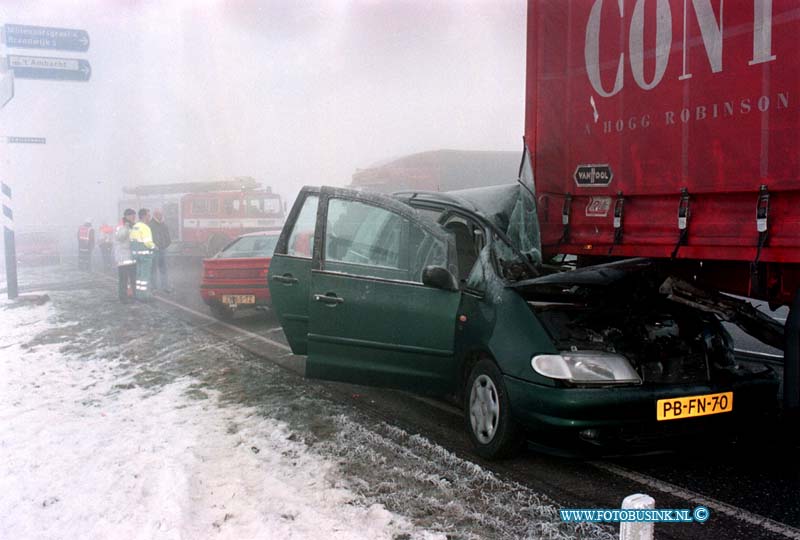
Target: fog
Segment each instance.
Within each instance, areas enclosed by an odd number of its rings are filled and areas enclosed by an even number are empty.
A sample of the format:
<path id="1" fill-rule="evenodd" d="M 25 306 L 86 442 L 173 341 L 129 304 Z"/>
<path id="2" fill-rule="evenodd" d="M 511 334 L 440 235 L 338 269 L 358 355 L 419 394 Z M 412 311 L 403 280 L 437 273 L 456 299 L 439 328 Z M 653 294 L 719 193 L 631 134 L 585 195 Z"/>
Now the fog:
<path id="1" fill-rule="evenodd" d="M 525 29 L 525 2 L 398 2 L 181 1 L 153 2 L 129 0 L 82 1 L 3 1 L 0 22 L 85 29 L 92 39 L 88 53 L 3 48 L 5 53 L 89 59 L 93 71 L 88 83 L 15 79 L 15 96 L 0 112 L 0 135 L 47 137 L 47 145 L 1 144 L 3 180 L 13 187 L 18 229 L 74 229 L 88 216 L 98 223 L 116 218 L 116 202 L 124 185 L 220 179 L 237 175 L 252 176 L 290 199 L 303 184 L 348 184 L 355 169 L 395 156 L 434 149 L 520 150 L 523 130 Z"/>

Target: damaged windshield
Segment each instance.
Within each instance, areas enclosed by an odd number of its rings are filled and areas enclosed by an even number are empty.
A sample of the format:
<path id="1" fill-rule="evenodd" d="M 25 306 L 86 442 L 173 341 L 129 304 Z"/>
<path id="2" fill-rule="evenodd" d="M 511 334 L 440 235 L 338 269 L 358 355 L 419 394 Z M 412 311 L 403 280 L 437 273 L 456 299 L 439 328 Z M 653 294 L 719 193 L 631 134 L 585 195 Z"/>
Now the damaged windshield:
<path id="1" fill-rule="evenodd" d="M 507 220 L 498 224 L 502 226 L 505 236 L 504 241 L 494 242 L 494 254 L 502 270 L 504 277 L 512 282 L 537 276 L 542 262 L 540 234 L 535 198 L 535 192 L 530 155 L 526 148 L 523 157 L 515 196 L 507 207 Z"/>

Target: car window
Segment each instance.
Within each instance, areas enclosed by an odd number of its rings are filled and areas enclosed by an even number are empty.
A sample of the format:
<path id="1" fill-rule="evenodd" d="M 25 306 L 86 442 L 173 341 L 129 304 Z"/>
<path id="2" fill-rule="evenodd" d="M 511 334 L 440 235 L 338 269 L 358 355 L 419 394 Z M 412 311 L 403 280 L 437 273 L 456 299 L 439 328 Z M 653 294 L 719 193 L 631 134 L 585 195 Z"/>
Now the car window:
<path id="1" fill-rule="evenodd" d="M 399 215 L 379 207 L 342 199 L 331 199 L 328 209 L 325 243 L 325 260 L 401 269 L 400 251 L 403 220 Z"/>
<path id="2" fill-rule="evenodd" d="M 440 218 L 443 213 L 441 209 L 423 208 L 418 207 L 414 209 L 416 209 L 419 215 L 427 220 L 432 223 L 438 223 Z"/>
<path id="3" fill-rule="evenodd" d="M 334 265 L 335 270 L 375 277 L 420 282 L 423 268 L 427 265 L 446 266 L 446 246 L 414 222 L 396 213 L 381 207 L 357 201 L 333 198 L 329 202 L 326 223 L 324 254 L 327 269 L 332 269 L 330 263 L 344 263 L 338 266 Z"/>
<path id="4" fill-rule="evenodd" d="M 217 255 L 217 258 L 237 258 L 260 257 L 272 257 L 278 238 L 277 236 L 252 236 L 248 237 L 242 237 L 232 243 Z"/>
<path id="5" fill-rule="evenodd" d="M 248 216 L 258 216 L 262 215 L 261 206 L 261 201 L 257 199 L 250 199 L 246 201 L 247 208 L 247 212 L 246 212 Z"/>
<path id="6" fill-rule="evenodd" d="M 492 274 L 491 251 L 488 245 L 480 250 L 477 261 L 472 268 L 467 277 L 465 284 L 466 288 L 472 291 L 481 292 L 485 291 L 488 277 Z"/>
<path id="7" fill-rule="evenodd" d="M 215 199 L 195 199 L 191 201 L 191 214 L 194 216 L 201 216 L 212 215 L 217 212 L 218 206 L 218 201 Z"/>
<path id="8" fill-rule="evenodd" d="M 306 258 L 311 258 L 313 251 L 313 245 L 317 211 L 319 200 L 318 195 L 311 195 L 306 198 L 294 224 L 287 245 L 287 255 Z"/>
<path id="9" fill-rule="evenodd" d="M 266 198 L 262 200 L 263 210 L 264 214 L 267 215 L 279 214 L 281 211 L 281 200 L 276 197 L 271 198 Z"/>
<path id="10" fill-rule="evenodd" d="M 234 214 L 234 204 L 235 200 L 228 199 L 223 202 L 224 208 L 224 212 L 226 216 L 230 216 Z"/>
<path id="11" fill-rule="evenodd" d="M 538 266 L 542 262 L 540 233 L 535 200 L 535 186 L 530 154 L 526 146 L 523 158 L 523 165 L 520 178 L 521 187 L 518 198 L 510 216 L 506 235 L 513 244 L 515 248 L 533 264 Z"/>
<path id="12" fill-rule="evenodd" d="M 458 214 L 454 214 L 449 216 L 442 227 L 452 234 L 456 249 L 459 282 L 475 290 L 477 284 L 482 283 L 474 275 L 478 266 L 479 255 L 484 248 L 486 243 L 483 229 L 472 220 Z"/>

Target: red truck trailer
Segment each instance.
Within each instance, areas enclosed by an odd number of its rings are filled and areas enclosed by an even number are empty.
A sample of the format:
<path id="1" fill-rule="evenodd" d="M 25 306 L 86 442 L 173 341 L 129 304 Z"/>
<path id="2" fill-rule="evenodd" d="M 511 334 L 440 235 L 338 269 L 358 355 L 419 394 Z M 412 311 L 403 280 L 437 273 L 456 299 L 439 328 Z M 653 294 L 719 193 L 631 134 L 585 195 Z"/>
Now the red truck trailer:
<path id="1" fill-rule="evenodd" d="M 539 0 L 529 2 L 526 141 L 533 154 L 544 251 L 600 256 L 640 256 L 707 261 L 715 283 L 730 291 L 768 300 L 774 305 L 790 303 L 800 282 L 800 103 L 800 57 L 796 53 L 796 36 L 800 28 L 800 6 L 793 0 L 757 0 L 730 2 L 719 0 L 577 0 Z"/>
<path id="2" fill-rule="evenodd" d="M 446 191 L 512 183 L 516 177 L 519 163 L 519 154 L 515 151 L 486 151 L 436 150 L 407 155 L 362 169 L 358 169 L 353 175 L 350 187 L 361 190 L 386 193 L 408 190 Z"/>
<path id="3" fill-rule="evenodd" d="M 651 257 L 696 285 L 768 301 L 771 306 L 793 305 L 785 330 L 785 404 L 798 406 L 798 333 L 800 314 L 800 56 L 796 53 L 800 24 L 800 4 L 795 0 L 530 0 L 528 6 L 528 37 L 525 140 L 535 185 L 544 257 L 558 253 L 576 254 L 583 263 L 626 257 Z"/>

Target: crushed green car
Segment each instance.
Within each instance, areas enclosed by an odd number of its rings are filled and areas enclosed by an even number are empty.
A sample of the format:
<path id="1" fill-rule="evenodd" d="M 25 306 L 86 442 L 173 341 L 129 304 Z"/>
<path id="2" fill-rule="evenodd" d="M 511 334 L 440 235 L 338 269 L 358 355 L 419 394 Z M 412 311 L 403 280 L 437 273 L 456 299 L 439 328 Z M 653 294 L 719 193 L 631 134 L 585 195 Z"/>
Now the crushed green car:
<path id="1" fill-rule="evenodd" d="M 652 260 L 632 259 L 566 270 L 564 265 L 542 260 L 533 189 L 521 183 L 447 193 L 402 193 L 386 196 L 330 187 L 305 187 L 299 195 L 280 236 L 267 277 L 274 307 L 294 354 L 307 355 L 306 377 L 401 389 L 418 394 L 453 396 L 463 404 L 466 429 L 478 455 L 492 459 L 513 453 L 525 439 L 572 441 L 579 445 L 628 444 L 640 435 L 697 429 L 769 410 L 776 405 L 778 378 L 770 367 L 737 365 L 732 340 L 721 321 L 725 302 L 746 302 L 694 294 L 690 284 L 663 273 L 663 268 Z M 744 307 L 738 306 L 750 325 L 767 324 Z"/>

